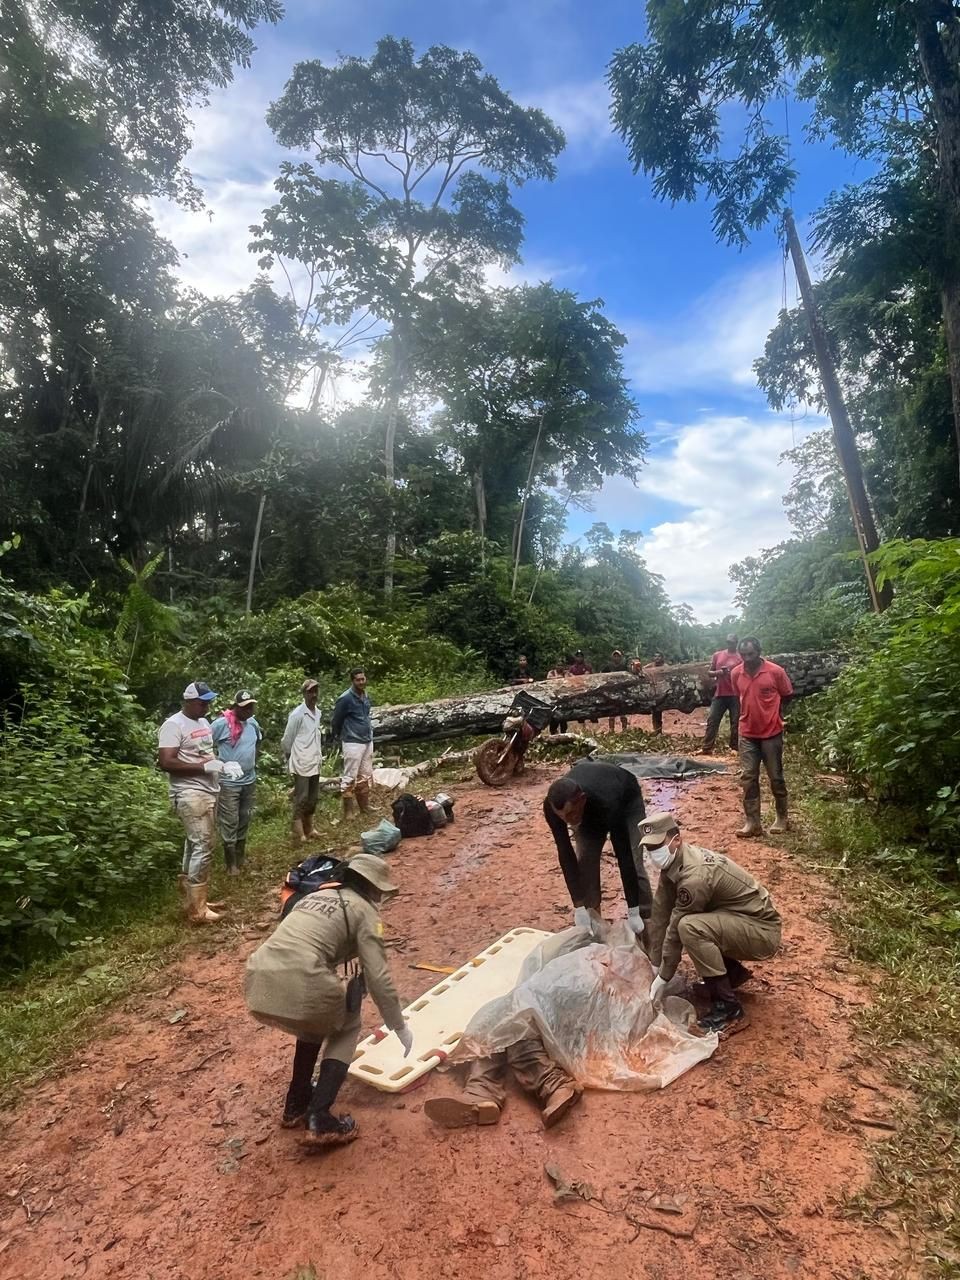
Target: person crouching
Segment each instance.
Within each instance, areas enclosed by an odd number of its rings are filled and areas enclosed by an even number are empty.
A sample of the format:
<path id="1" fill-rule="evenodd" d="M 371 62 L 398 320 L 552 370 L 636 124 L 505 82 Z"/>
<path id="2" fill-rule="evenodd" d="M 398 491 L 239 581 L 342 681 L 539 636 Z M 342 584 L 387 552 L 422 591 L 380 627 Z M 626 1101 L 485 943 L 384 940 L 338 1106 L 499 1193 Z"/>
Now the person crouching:
<path id="1" fill-rule="evenodd" d="M 350 1115 L 333 1116 L 331 1109 L 344 1082 L 359 1039 L 364 981 L 387 1027 L 397 1034 L 407 1057 L 414 1043 L 387 965 L 378 903 L 397 891 L 384 859 L 361 853 L 348 862 L 341 884 L 326 886 L 302 899 L 246 963 L 245 995 L 252 1017 L 296 1037 L 293 1071 L 282 1118 L 283 1127 L 307 1126 L 301 1142 L 308 1147 L 344 1145 L 359 1137 L 359 1127 Z M 348 978 L 348 966 L 359 962 L 360 973 Z M 315 1086 L 312 1077 L 319 1057 L 320 1067 Z M 345 983 L 336 970 L 343 965 Z"/>

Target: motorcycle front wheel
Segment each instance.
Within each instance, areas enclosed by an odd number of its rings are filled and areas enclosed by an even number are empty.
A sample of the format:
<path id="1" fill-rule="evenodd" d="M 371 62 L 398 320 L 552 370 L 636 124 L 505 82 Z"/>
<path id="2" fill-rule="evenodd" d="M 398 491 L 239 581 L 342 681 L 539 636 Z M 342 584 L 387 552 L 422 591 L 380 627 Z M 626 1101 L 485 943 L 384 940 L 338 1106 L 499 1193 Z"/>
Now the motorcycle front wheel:
<path id="1" fill-rule="evenodd" d="M 489 786 L 496 787 L 503 786 L 511 779 L 518 764 L 512 741 L 506 743 L 502 737 L 490 739 L 481 745 L 477 751 L 475 759 L 476 771 L 482 782 Z"/>

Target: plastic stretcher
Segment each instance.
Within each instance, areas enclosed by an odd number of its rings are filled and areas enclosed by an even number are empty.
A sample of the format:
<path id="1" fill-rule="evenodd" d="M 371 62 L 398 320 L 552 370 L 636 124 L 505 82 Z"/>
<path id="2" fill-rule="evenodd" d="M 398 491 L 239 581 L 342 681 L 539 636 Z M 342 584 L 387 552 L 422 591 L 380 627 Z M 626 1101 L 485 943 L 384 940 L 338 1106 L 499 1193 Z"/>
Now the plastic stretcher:
<path id="1" fill-rule="evenodd" d="M 519 927 L 508 932 L 413 1001 L 404 1011 L 414 1037 L 413 1048 L 406 1059 L 397 1036 L 382 1026 L 359 1043 L 348 1074 L 386 1092 L 402 1092 L 415 1084 L 453 1052 L 473 1014 L 489 1001 L 510 991 L 516 983 L 524 960 L 531 951 L 550 934 L 533 928 Z"/>

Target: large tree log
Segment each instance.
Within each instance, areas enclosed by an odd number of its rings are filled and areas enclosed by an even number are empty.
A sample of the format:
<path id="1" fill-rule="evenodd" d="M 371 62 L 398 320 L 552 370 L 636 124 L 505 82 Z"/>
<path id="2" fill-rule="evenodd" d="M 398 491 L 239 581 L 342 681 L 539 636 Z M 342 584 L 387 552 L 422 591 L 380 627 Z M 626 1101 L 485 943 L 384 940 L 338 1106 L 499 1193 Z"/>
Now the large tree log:
<path id="1" fill-rule="evenodd" d="M 689 712 L 711 701 L 714 685 L 707 675 L 708 663 L 661 667 L 638 676 L 623 672 L 549 680 L 523 686 L 524 691 L 556 708 L 557 719 L 570 720 L 651 712 L 657 708 Z M 379 707 L 373 710 L 374 739 L 379 742 L 415 740 L 497 732 L 518 689 L 503 688 L 487 692 L 417 704 Z M 771 659 L 786 668 L 798 697 L 816 693 L 828 685 L 840 672 L 844 658 L 835 651 L 778 655 Z"/>

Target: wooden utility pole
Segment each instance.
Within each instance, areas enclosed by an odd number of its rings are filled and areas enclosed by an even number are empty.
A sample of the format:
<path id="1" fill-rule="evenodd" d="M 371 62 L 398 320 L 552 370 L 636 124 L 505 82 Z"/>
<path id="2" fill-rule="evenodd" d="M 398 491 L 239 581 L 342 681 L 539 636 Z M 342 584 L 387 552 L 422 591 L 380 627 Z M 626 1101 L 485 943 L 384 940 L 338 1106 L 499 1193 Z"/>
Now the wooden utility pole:
<path id="1" fill-rule="evenodd" d="M 879 587 L 868 556 L 879 547 L 879 539 L 865 486 L 859 453 L 843 397 L 835 365 L 819 315 L 805 258 L 791 210 L 787 209 L 784 214 L 784 223 L 788 245 L 794 265 L 832 425 L 834 442 L 844 476 L 853 520 L 874 612 L 881 613 L 892 602 L 892 592 L 889 584 Z"/>

